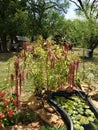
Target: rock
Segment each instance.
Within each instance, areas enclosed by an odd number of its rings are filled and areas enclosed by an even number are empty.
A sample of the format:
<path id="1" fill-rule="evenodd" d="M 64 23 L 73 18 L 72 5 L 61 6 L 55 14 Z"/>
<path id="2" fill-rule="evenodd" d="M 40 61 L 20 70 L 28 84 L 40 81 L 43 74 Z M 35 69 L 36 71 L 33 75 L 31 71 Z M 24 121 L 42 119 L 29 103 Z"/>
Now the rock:
<path id="1" fill-rule="evenodd" d="M 41 119 L 42 120 L 46 123 L 50 125 L 51 126 L 55 127 L 59 127 L 64 126 L 64 122 L 62 120 L 60 116 L 58 116 L 54 109 L 48 104 L 47 100 L 42 99 L 42 100 L 37 98 L 36 96 L 32 96 L 32 97 L 28 103 L 29 108 L 36 112 L 37 114 Z M 32 122 L 32 124 L 34 128 L 34 130 L 35 130 L 35 129 L 38 124 L 35 123 L 34 125 Z"/>
<path id="2" fill-rule="evenodd" d="M 54 113 L 55 111 L 46 101 L 44 104 L 44 108 L 47 112 Z"/>
<path id="3" fill-rule="evenodd" d="M 48 112 L 47 112 L 43 109 L 41 109 L 37 111 L 37 113 L 42 120 L 51 126 L 57 127 L 60 126 L 58 127 L 64 126 L 64 122 L 62 121 L 61 117 L 59 117 L 56 113 L 52 113 L 52 114 Z"/>
<path id="4" fill-rule="evenodd" d="M 92 102 L 95 106 L 98 110 L 98 101 L 92 100 Z"/>
<path id="5" fill-rule="evenodd" d="M 32 122 L 32 126 L 34 127 L 38 127 L 39 126 L 39 122 Z"/>
<path id="6" fill-rule="evenodd" d="M 33 97 L 32 100 L 33 101 L 28 102 L 28 104 L 29 108 L 33 110 L 33 111 L 37 111 L 36 110 L 41 108 L 42 106 L 42 101 L 37 99 L 37 97 Z"/>

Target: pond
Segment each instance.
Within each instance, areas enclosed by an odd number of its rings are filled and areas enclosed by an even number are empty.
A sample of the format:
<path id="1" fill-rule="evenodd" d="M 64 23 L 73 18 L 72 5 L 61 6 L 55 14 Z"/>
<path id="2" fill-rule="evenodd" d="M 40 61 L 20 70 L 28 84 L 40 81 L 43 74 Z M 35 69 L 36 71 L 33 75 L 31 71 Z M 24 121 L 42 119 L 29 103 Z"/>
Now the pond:
<path id="1" fill-rule="evenodd" d="M 53 97 L 53 101 L 59 105 L 57 106 L 59 106 L 66 112 L 67 112 L 72 121 L 73 125 L 74 128 L 72 129 L 79 130 L 98 130 L 98 111 L 96 112 L 93 107 L 95 107 L 91 105 L 93 104 L 90 105 L 87 99 L 88 99 L 86 94 L 86 96 L 82 95 L 83 94 L 85 93 L 79 93 L 77 94 L 76 92 L 71 94 L 67 94 L 67 93 L 64 94 L 63 92 L 59 93 L 57 91 L 57 95 L 56 92 Z"/>

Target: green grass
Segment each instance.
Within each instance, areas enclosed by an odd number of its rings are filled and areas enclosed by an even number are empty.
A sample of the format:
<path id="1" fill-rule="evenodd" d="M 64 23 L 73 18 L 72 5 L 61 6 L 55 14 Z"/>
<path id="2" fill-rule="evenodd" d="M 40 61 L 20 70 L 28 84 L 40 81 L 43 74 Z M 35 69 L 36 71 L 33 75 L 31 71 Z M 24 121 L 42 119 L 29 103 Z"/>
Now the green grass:
<path id="1" fill-rule="evenodd" d="M 89 59 L 87 59 L 79 58 L 81 59 L 81 62 L 79 68 L 80 73 L 81 71 L 85 71 L 83 72 L 84 74 L 83 73 L 84 79 L 87 79 L 87 74 L 89 73 L 93 73 L 94 75 L 94 79 L 97 84 L 98 82 L 98 46 L 94 51 L 93 58 Z M 80 48 L 73 48 L 74 53 L 79 54 L 80 57 L 82 57 L 83 57 L 83 50 L 85 54 L 84 57 L 86 55 L 86 49 Z"/>
<path id="2" fill-rule="evenodd" d="M 1 60 L 0 65 L 0 82 L 4 81 L 7 76 L 8 69 L 7 66 L 8 65 L 7 62 L 2 62 Z"/>
<path id="3" fill-rule="evenodd" d="M 4 89 L 2 88 L 7 88 L 9 84 L 8 85 L 9 73 L 10 69 L 14 68 L 12 66 L 12 64 L 10 64 L 12 59 L 16 54 L 14 53 L 0 53 L 0 90 Z"/>
<path id="4" fill-rule="evenodd" d="M 91 59 L 86 59 L 85 62 L 88 63 L 92 63 L 96 65 L 98 65 L 98 46 L 94 51 L 93 58 Z M 86 54 L 86 50 L 88 49 L 78 48 L 73 48 L 74 53 L 79 54 L 81 58 L 82 55 L 83 57 L 83 50 L 84 52 L 84 57 Z"/>

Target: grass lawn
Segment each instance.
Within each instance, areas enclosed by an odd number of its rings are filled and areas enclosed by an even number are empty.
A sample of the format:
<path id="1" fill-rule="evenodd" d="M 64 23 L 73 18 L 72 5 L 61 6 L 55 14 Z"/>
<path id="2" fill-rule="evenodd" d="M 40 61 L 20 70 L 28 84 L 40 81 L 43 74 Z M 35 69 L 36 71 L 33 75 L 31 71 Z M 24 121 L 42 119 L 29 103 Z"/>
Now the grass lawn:
<path id="1" fill-rule="evenodd" d="M 98 46 L 94 51 L 94 53 L 93 58 L 88 60 L 86 58 L 85 62 L 88 63 L 92 63 L 96 65 L 98 65 Z M 80 48 L 73 48 L 74 53 L 76 53 L 80 55 L 81 56 L 83 56 L 83 52 L 84 50 L 84 55 L 86 55 L 86 49 Z"/>
<path id="2" fill-rule="evenodd" d="M 8 64 L 9 63 L 0 61 L 0 82 L 2 82 L 7 76 L 7 75 L 8 67 L 7 69 Z"/>
<path id="3" fill-rule="evenodd" d="M 81 58 L 82 63 L 81 63 L 79 67 L 79 71 L 83 72 L 82 71 L 84 72 L 82 74 L 83 78 L 83 88 L 84 86 L 83 90 L 86 89 L 86 92 L 90 94 L 90 93 L 94 92 L 92 93 L 96 93 L 97 92 L 98 94 L 98 47 L 94 50 L 93 57 L 92 59 L 85 59 Z M 83 57 L 83 50 L 85 55 L 86 55 L 86 49 L 80 48 L 73 48 L 74 53 L 78 54 L 79 52 L 80 57 Z M 95 74 L 94 75 L 94 79 L 93 77 L 91 82 L 91 79 L 88 79 L 88 75 L 91 73 Z M 90 85 L 91 84 L 93 85 Z"/>
<path id="4" fill-rule="evenodd" d="M 7 84 L 6 81 L 7 77 L 8 79 L 9 74 L 9 70 L 12 66 L 11 67 L 10 62 L 14 55 L 15 57 L 16 53 L 0 53 L 0 90 L 2 86 L 3 87 L 5 88 L 6 87 L 5 84 Z"/>

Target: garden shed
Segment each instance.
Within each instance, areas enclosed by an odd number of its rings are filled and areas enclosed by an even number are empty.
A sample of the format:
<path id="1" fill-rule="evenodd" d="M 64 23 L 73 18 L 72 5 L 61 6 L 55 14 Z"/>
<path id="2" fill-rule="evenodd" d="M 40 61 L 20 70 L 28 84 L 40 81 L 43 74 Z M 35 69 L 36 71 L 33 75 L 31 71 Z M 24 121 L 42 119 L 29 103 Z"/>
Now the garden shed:
<path id="1" fill-rule="evenodd" d="M 12 50 L 18 51 L 22 49 L 23 49 L 23 45 L 26 44 L 24 43 L 28 41 L 28 38 L 25 36 L 16 36 L 13 42 L 12 46 Z"/>

